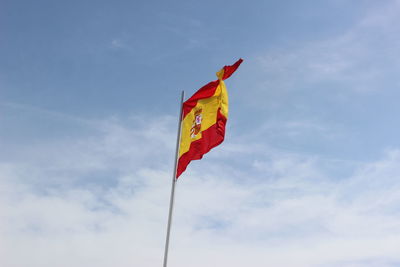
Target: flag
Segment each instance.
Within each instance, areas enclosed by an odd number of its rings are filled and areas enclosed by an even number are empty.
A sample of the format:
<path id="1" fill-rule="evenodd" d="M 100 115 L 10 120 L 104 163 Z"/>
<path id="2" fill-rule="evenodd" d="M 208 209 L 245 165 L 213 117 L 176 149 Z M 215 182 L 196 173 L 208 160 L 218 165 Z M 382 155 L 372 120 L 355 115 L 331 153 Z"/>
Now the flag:
<path id="1" fill-rule="evenodd" d="M 228 116 L 228 96 L 224 80 L 230 77 L 244 60 L 239 59 L 236 63 L 230 66 L 225 66 L 216 74 L 218 79 L 207 84 L 201 88 L 191 97 L 183 103 L 182 109 L 181 134 L 176 178 L 178 178 L 185 170 L 191 161 L 201 159 L 205 153 L 209 152 L 213 148 L 223 142 L 225 134 L 225 127 Z"/>

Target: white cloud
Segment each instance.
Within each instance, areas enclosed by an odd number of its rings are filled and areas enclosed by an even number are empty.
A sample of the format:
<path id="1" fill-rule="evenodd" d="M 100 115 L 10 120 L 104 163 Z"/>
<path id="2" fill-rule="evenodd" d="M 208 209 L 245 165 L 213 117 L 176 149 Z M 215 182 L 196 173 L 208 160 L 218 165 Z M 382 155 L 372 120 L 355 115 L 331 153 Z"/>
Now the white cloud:
<path id="1" fill-rule="evenodd" d="M 322 158 L 278 151 L 266 153 L 263 143 L 249 143 L 258 159 L 246 171 L 227 162 L 239 157 L 249 141 L 245 138 L 232 146 L 223 143 L 238 153 L 223 153 L 217 149 L 200 162 L 192 164 L 178 183 L 172 233 L 170 261 L 171 266 L 295 266 L 387 266 L 400 260 L 397 251 L 400 241 L 398 204 L 400 185 L 400 152 L 391 149 L 385 157 L 378 161 L 357 166 L 353 175 L 337 179 L 321 166 L 329 164 Z M 0 259 L 1 266 L 122 266 L 153 266 L 161 264 L 164 243 L 173 154 L 175 119 L 163 117 L 144 123 L 139 118 L 111 119 L 89 125 L 94 128 L 91 135 L 49 144 L 43 143 L 32 148 L 40 157 L 29 156 L 27 160 L 2 163 L 0 167 L 1 184 Z M 89 185 L 83 181 L 91 176 L 93 180 Z M 95 176 L 106 176 L 105 180 L 95 180 Z M 107 185 L 107 178 L 114 182 Z"/>

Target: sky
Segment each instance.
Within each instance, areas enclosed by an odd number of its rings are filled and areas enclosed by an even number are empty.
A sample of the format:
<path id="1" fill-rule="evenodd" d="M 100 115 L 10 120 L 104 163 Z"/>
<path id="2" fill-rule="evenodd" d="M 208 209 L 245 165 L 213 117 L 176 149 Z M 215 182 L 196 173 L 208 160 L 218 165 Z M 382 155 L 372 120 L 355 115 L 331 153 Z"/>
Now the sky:
<path id="1" fill-rule="evenodd" d="M 334 267 L 377 267 L 400 266 L 400 128 L 398 124 L 400 88 L 400 1 L 345 0 L 219 1 L 121 1 L 54 1 L 0 0 L 0 266 L 5 267 L 126 267 L 130 266 L 149 267 L 162 266 L 178 121 L 180 93 L 183 89 L 188 97 L 205 84 L 216 79 L 215 72 L 241 58 L 245 60 L 233 76 L 225 81 L 229 92 L 230 110 L 225 141 L 200 160 L 192 162 L 177 183 L 170 247 L 169 266 Z"/>

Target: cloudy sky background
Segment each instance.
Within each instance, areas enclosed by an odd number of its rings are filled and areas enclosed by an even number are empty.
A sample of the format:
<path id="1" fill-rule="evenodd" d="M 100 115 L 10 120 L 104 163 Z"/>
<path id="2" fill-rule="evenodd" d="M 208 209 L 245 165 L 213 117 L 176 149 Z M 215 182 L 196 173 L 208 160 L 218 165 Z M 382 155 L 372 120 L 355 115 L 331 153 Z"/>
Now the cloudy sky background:
<path id="1" fill-rule="evenodd" d="M 400 266 L 400 128 L 398 124 L 400 88 L 400 1 L 342 0 L 310 1 L 114 1 L 0 1 L 0 265 L 6 267 L 88 267 L 161 266 L 163 254 L 173 162 L 180 91 L 185 90 L 188 96 L 215 77 L 215 71 L 241 57 L 246 61 L 226 83 L 230 94 L 230 114 L 225 142 L 208 154 L 202 161 L 193 162 L 178 182 L 170 248 L 169 266 L 183 267 L 216 266 Z"/>

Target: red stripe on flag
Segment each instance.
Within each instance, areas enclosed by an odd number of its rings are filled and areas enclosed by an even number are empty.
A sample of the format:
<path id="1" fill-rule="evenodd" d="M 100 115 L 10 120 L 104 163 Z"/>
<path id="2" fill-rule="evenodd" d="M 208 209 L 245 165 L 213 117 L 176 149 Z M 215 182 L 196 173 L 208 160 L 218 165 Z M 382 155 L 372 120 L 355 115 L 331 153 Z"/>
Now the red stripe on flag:
<path id="1" fill-rule="evenodd" d="M 193 95 L 186 101 L 183 104 L 183 118 L 197 105 L 197 101 L 201 99 L 209 98 L 213 96 L 219 84 L 219 80 L 218 80 L 210 82 L 201 88 Z"/>
<path id="2" fill-rule="evenodd" d="M 243 61 L 244 60 L 240 58 L 239 60 L 232 65 L 230 66 L 224 66 L 224 74 L 222 79 L 224 80 L 228 78 L 233 74 Z"/>

